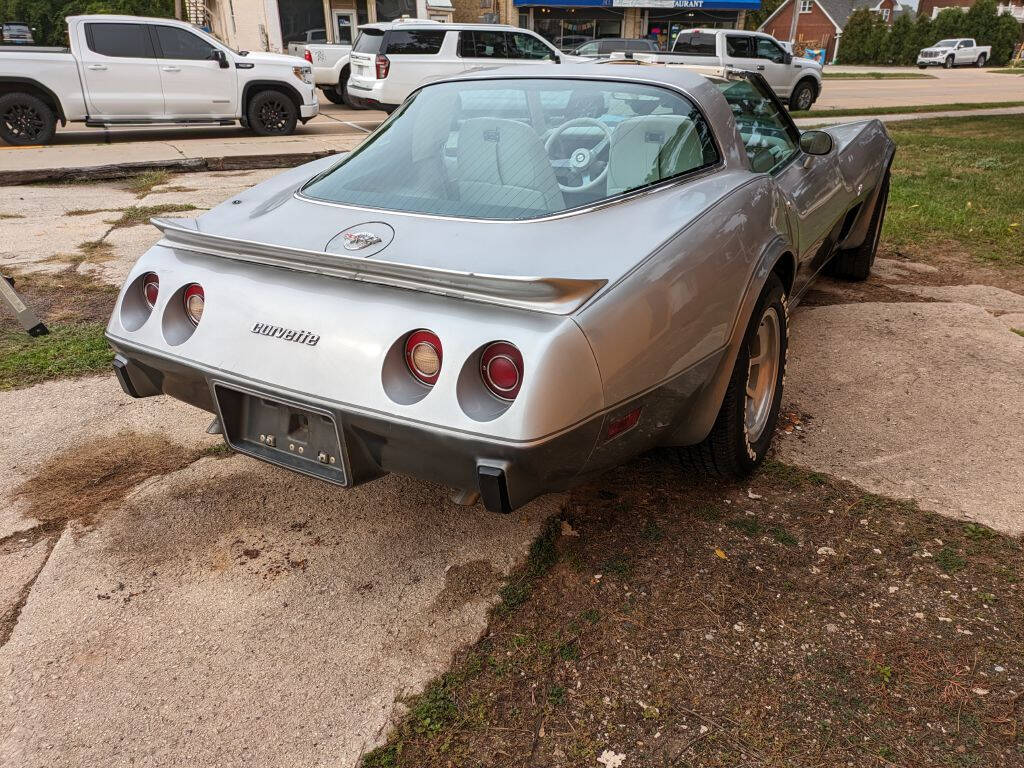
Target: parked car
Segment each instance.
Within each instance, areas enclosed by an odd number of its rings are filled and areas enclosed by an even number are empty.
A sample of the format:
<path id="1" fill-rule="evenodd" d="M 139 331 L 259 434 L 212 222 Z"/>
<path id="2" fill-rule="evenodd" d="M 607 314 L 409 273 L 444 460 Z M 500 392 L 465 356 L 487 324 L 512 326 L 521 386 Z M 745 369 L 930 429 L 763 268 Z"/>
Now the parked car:
<path id="1" fill-rule="evenodd" d="M 589 58 L 605 58 L 616 52 L 656 52 L 660 50 L 656 41 L 647 39 L 607 38 L 596 40 L 592 40 L 578 47 L 572 51 L 572 55 Z"/>
<path id="2" fill-rule="evenodd" d="M 978 67 L 984 67 L 991 55 L 991 46 L 978 46 L 973 38 L 943 39 L 931 47 L 922 49 L 918 55 L 917 62 L 918 68 L 925 69 L 929 66 L 942 66 L 948 69 L 962 65 L 972 65 Z"/>
<path id="3" fill-rule="evenodd" d="M 23 22 L 18 22 L 5 22 L 0 25 L 0 43 L 7 45 L 34 45 L 33 29 Z"/>
<path id="4" fill-rule="evenodd" d="M 333 44 L 326 43 L 305 45 L 301 55 L 312 67 L 314 81 L 328 100 L 336 104 L 353 105 L 347 94 L 347 83 L 350 73 L 349 57 L 352 49 L 352 45 Z"/>
<path id="5" fill-rule="evenodd" d="M 795 110 L 809 110 L 820 94 L 822 87 L 822 66 L 817 61 L 795 57 L 784 49 L 774 37 L 760 32 L 718 29 L 693 29 L 680 32 L 674 41 L 671 52 L 656 54 L 635 54 L 639 59 L 670 64 L 677 63 L 710 66 L 723 66 L 760 73 L 767 81 L 777 96 Z"/>
<path id="6" fill-rule="evenodd" d="M 562 52 L 568 52 L 592 39 L 591 37 L 580 35 L 567 35 L 556 38 L 554 41 L 555 46 Z"/>
<path id="7" fill-rule="evenodd" d="M 802 134 L 759 74 L 702 75 L 685 68 L 591 64 L 554 67 L 517 66 L 452 74 L 419 89 L 354 152 L 298 167 L 240 193 L 196 219 L 155 219 L 164 236 L 130 270 L 107 329 L 121 386 L 135 398 L 165 393 L 211 412 L 231 449 L 347 487 L 396 471 L 479 495 L 488 509 L 507 513 L 546 491 L 567 488 L 655 446 L 679 446 L 690 466 L 728 475 L 749 473 L 762 461 L 772 439 L 784 383 L 789 312 L 819 272 L 863 280 L 872 268 L 886 206 L 893 144 L 880 121 L 865 121 Z"/>
<path id="8" fill-rule="evenodd" d="M 46 144 L 52 139 L 57 123 L 82 122 L 90 126 L 178 124 L 204 124 L 225 125 L 240 122 L 259 135 L 292 134 L 298 121 L 305 123 L 319 112 L 310 66 L 304 60 L 279 54 L 236 52 L 190 24 L 176 20 L 107 15 L 67 17 L 70 49 L 7 49 L 0 51 L 0 139 L 15 145 Z"/>
<path id="9" fill-rule="evenodd" d="M 430 78 L 448 76 L 478 67 L 492 67 L 517 63 L 530 64 L 547 64 L 587 60 L 559 52 L 544 39 L 532 31 L 506 25 L 484 24 L 442 24 L 413 19 L 387 23 L 363 25 L 351 51 L 347 96 L 354 106 L 392 111 L 414 90 Z"/>
<path id="10" fill-rule="evenodd" d="M 320 28 L 318 29 L 311 29 L 304 32 L 299 39 L 289 41 L 287 47 L 288 54 L 296 57 L 303 58 L 305 48 L 309 45 L 327 43 L 326 29 Z"/>

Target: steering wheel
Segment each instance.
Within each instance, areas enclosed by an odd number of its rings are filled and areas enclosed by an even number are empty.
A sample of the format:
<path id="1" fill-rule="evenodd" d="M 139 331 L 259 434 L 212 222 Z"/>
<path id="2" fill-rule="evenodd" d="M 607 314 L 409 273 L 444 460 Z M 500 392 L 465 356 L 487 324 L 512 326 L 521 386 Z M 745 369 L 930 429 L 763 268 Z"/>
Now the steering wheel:
<path id="1" fill-rule="evenodd" d="M 586 182 L 586 172 L 602 153 L 610 146 L 612 138 L 611 129 L 604 123 L 591 117 L 580 117 L 566 121 L 554 129 L 544 142 L 552 167 L 568 169 L 581 179 L 581 184 L 577 186 L 566 185 L 558 182 L 560 189 L 565 192 L 580 192 L 592 189 L 602 183 L 607 175 L 609 166 L 607 162 L 598 175 Z M 573 150 L 568 158 L 560 159 L 551 158 L 551 150 L 561 135 L 572 127 L 598 127 L 606 136 L 592 149 L 581 147 Z"/>

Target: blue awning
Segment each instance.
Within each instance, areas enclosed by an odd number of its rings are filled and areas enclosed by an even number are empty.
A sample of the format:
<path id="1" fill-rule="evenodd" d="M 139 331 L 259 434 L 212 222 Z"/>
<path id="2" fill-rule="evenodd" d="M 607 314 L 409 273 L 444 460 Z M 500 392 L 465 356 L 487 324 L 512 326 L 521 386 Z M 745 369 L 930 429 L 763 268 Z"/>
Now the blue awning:
<path id="1" fill-rule="evenodd" d="M 515 7 L 556 7 L 633 8 L 657 9 L 732 10 L 760 10 L 762 0 L 513 0 Z"/>

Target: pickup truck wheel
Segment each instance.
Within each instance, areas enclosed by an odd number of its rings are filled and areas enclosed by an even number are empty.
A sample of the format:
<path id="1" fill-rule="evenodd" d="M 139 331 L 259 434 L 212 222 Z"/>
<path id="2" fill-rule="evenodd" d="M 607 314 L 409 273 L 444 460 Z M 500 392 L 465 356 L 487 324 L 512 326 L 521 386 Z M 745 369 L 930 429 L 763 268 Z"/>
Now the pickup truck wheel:
<path id="1" fill-rule="evenodd" d="M 56 125 L 56 117 L 53 109 L 40 99 L 28 93 L 10 93 L 0 97 L 0 136 L 6 143 L 19 146 L 48 144 L 54 136 Z"/>
<path id="2" fill-rule="evenodd" d="M 882 187 L 863 243 L 855 248 L 840 251 L 834 255 L 826 270 L 827 274 L 840 279 L 855 281 L 862 281 L 868 277 L 877 253 L 887 205 L 890 178 L 887 170 L 882 182 Z"/>
<path id="3" fill-rule="evenodd" d="M 680 449 L 680 459 L 685 467 L 716 476 L 732 477 L 748 475 L 758 467 L 765 457 L 773 435 L 782 395 L 788 345 L 788 307 L 783 285 L 774 272 L 767 280 L 750 319 L 722 405 L 710 434 L 702 443 Z"/>
<path id="4" fill-rule="evenodd" d="M 327 86 L 320 88 L 325 97 L 333 104 L 344 104 L 344 96 L 338 91 L 336 86 Z"/>
<path id="5" fill-rule="evenodd" d="M 805 79 L 799 82 L 795 87 L 790 97 L 790 109 L 796 111 L 806 111 L 810 109 L 815 99 L 815 88 L 811 81 Z"/>
<path id="6" fill-rule="evenodd" d="M 981 53 L 976 61 L 976 67 L 981 68 L 985 66 L 987 59 L 986 54 Z"/>
<path id="7" fill-rule="evenodd" d="M 949 69 L 953 69 L 955 61 L 954 56 L 951 54 L 946 57 L 946 58 L 943 64 L 944 68 Z"/>
<path id="8" fill-rule="evenodd" d="M 928 65 L 924 64 L 920 64 L 919 63 L 918 68 L 922 70 L 926 70 Z"/>
<path id="9" fill-rule="evenodd" d="M 289 97 L 281 92 L 270 90 L 265 90 L 256 94 L 251 98 L 247 109 L 248 121 L 251 129 L 259 136 L 289 135 L 293 133 L 297 123 L 298 114 L 295 105 Z"/>

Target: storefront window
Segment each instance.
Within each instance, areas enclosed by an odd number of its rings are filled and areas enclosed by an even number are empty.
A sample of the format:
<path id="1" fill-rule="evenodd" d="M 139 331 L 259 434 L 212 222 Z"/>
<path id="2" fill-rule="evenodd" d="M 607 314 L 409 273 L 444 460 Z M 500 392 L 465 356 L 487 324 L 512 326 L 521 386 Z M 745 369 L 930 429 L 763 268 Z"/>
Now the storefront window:
<path id="1" fill-rule="evenodd" d="M 326 40 L 325 27 L 324 8 L 322 0 L 280 0 L 278 5 L 282 40 L 285 46 L 292 42 L 305 42 L 315 39 Z"/>
<path id="2" fill-rule="evenodd" d="M 376 13 L 378 22 L 383 22 L 392 21 L 405 15 L 416 19 L 417 13 L 416 4 L 415 0 L 376 0 Z"/>
<path id="3" fill-rule="evenodd" d="M 622 36 L 622 13 L 605 9 L 589 8 L 567 8 L 542 7 L 534 9 L 534 30 L 562 51 L 569 51 L 593 39 Z"/>
<path id="4" fill-rule="evenodd" d="M 702 28 L 736 28 L 737 12 L 731 11 L 668 10 L 657 9 L 649 11 L 647 37 L 656 41 L 662 50 L 670 50 L 673 43 L 680 32 L 687 29 Z"/>

